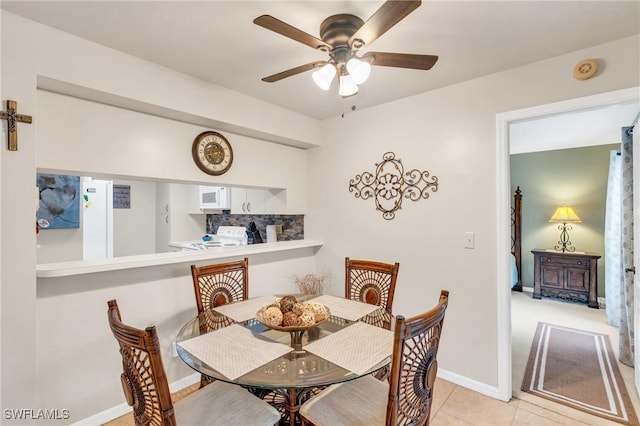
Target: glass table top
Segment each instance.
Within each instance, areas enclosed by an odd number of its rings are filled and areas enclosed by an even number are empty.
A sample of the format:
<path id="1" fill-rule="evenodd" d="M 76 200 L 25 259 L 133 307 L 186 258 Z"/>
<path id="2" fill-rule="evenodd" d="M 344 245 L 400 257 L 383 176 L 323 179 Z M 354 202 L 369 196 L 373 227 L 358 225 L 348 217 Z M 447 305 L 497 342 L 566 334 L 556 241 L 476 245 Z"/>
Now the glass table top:
<path id="1" fill-rule="evenodd" d="M 390 350 L 389 356 L 374 363 L 363 372 L 353 372 L 317 355 L 304 350 L 307 344 L 318 341 L 342 330 L 358 321 L 377 326 L 390 323 L 390 315 L 382 308 L 378 308 L 356 321 L 352 321 L 332 315 L 317 326 L 302 333 L 302 351 L 292 350 L 263 364 L 238 377 L 229 378 L 219 372 L 216 365 L 210 365 L 199 357 L 184 349 L 181 344 L 190 339 L 237 324 L 251 331 L 255 337 L 271 342 L 277 342 L 288 346 L 292 345 L 292 335 L 288 332 L 269 329 L 254 318 L 238 322 L 214 310 L 207 311 L 190 320 L 179 332 L 176 340 L 178 354 L 183 361 L 196 371 L 216 379 L 252 388 L 275 389 L 283 389 L 320 387 L 358 378 L 373 373 L 390 364 Z M 354 355 L 362 349 L 353 345 L 345 345 L 339 351 L 355 351 Z M 225 347 L 215 347 L 216 352 L 225 352 Z M 297 296 L 301 302 L 309 298 Z M 216 340 L 211 344 L 218 344 Z"/>

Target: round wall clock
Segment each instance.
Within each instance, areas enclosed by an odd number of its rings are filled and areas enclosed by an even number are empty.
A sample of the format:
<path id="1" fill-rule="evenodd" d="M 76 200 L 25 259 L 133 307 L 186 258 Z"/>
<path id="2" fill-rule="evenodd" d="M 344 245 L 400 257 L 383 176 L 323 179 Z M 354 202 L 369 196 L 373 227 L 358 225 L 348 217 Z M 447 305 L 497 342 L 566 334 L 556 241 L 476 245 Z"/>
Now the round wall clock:
<path id="1" fill-rule="evenodd" d="M 207 131 L 198 135 L 195 139 L 192 146 L 192 154 L 194 161 L 199 168 L 204 172 L 211 175 L 221 175 L 227 172 L 231 167 L 233 160 L 233 153 L 232 148 L 229 142 L 224 136 L 217 132 L 211 131 Z"/>

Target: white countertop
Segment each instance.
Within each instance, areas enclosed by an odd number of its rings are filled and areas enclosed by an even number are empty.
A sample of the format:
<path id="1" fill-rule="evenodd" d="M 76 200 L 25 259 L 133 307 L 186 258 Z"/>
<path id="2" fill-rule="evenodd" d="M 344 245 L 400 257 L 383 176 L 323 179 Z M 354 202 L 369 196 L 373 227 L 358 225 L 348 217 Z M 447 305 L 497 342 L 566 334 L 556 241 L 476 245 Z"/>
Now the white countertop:
<path id="1" fill-rule="evenodd" d="M 277 242 L 237 246 L 216 247 L 203 250 L 185 251 L 121 257 L 106 259 L 52 263 L 36 265 L 36 278 L 49 278 L 109 271 L 182 263 L 211 259 L 218 259 L 264 253 L 316 247 L 321 247 L 323 242 L 315 240 L 294 240 Z"/>

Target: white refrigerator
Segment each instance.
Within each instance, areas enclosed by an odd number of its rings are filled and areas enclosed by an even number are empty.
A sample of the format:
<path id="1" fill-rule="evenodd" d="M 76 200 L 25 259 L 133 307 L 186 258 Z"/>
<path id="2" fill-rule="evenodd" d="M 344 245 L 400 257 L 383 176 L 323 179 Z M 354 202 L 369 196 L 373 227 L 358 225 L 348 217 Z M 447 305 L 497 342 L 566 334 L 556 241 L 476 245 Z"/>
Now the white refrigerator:
<path id="1" fill-rule="evenodd" d="M 83 260 L 113 258 L 113 185 L 112 181 L 98 180 L 88 177 L 82 177 L 82 197 L 81 202 L 83 238 Z"/>

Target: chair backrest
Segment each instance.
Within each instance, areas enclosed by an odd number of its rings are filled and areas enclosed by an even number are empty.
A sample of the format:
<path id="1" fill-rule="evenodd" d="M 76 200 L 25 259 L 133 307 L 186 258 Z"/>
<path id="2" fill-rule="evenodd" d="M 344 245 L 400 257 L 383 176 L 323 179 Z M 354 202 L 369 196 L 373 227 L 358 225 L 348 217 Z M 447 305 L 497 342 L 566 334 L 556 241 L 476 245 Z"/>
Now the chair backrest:
<path id="1" fill-rule="evenodd" d="M 243 260 L 239 261 L 216 264 L 199 267 L 191 264 L 191 269 L 198 312 L 201 313 L 209 309 L 226 304 L 244 300 L 248 298 L 248 258 L 244 258 Z"/>
<path id="2" fill-rule="evenodd" d="M 448 291 L 442 290 L 437 305 L 425 313 L 406 319 L 402 316 L 397 316 L 394 331 L 394 344 L 391 368 L 389 377 L 390 385 L 388 399 L 386 425 L 428 425 L 433 397 L 433 391 L 438 367 L 437 356 L 444 318 L 448 303 Z"/>
<path id="3" fill-rule="evenodd" d="M 392 308 L 397 276 L 399 268 L 399 263 L 391 264 L 374 261 L 362 260 L 353 260 L 347 257 L 345 260 L 345 298 L 384 307 L 390 315 Z"/>
<path id="4" fill-rule="evenodd" d="M 109 300 L 108 305 L 108 316 L 109 324 L 114 336 L 119 344 L 122 358 L 123 372 L 121 376 L 121 382 L 127 403 L 132 406 L 135 425 L 156 425 L 160 426 L 176 424 L 175 416 L 167 379 L 161 356 L 160 346 L 155 326 L 148 327 L 144 330 L 134 328 L 122 323 L 118 306 L 116 300 Z"/>

